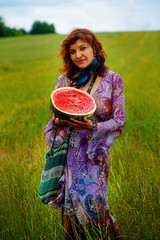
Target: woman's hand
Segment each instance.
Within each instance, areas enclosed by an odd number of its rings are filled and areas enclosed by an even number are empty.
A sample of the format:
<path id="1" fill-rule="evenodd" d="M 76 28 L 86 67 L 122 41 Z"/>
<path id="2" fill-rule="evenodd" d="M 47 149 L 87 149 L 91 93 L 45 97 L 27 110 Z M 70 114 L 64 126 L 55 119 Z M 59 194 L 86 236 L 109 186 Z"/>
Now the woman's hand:
<path id="1" fill-rule="evenodd" d="M 66 121 L 64 120 L 58 119 L 60 118 L 55 118 L 55 125 L 62 126 L 67 125 Z"/>
<path id="2" fill-rule="evenodd" d="M 69 127 L 75 128 L 79 130 L 92 130 L 93 128 L 93 122 L 92 124 L 91 120 L 85 118 L 83 119 L 85 120 L 81 121 L 71 118 L 71 120 L 70 118 L 71 122 L 66 120 L 62 120 L 66 122 L 64 123 L 67 123 Z"/>

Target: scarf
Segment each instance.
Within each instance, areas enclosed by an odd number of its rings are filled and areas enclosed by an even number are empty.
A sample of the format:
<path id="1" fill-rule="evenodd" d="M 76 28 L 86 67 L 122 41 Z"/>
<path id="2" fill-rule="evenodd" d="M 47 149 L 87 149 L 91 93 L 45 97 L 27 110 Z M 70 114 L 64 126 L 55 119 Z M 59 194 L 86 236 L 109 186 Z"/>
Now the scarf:
<path id="1" fill-rule="evenodd" d="M 77 73 L 79 74 L 74 78 L 71 80 L 73 81 L 72 85 L 69 86 L 80 88 L 81 86 L 85 86 L 88 82 L 90 77 L 92 74 L 93 72 L 93 79 L 92 81 L 94 82 L 97 76 L 96 66 L 97 64 L 97 58 L 95 57 L 90 65 L 83 69 L 79 69 L 75 71 L 75 75 Z"/>

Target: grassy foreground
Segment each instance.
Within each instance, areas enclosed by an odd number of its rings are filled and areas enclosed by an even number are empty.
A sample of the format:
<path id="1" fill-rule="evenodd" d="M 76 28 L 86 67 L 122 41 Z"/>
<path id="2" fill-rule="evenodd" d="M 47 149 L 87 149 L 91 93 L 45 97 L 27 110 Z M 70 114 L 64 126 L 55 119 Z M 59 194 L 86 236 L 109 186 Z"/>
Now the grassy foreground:
<path id="1" fill-rule="evenodd" d="M 0 84 L 1 88 L 0 101 L 0 147 L 1 151 L 0 186 L 0 239 L 14 240 L 31 239 L 63 239 L 63 233 L 61 223 L 61 212 L 41 204 L 37 191 L 42 170 L 44 165 L 46 148 L 43 133 L 44 128 L 50 117 L 49 106 L 49 96 L 55 85 L 57 78 L 60 74 L 58 70 L 61 66 L 61 60 L 57 57 L 64 35 L 46 35 L 17 37 L 0 39 Z M 113 33 L 97 33 L 108 55 L 106 63 L 111 69 L 121 75 L 124 83 L 126 104 L 126 125 L 122 136 L 117 139 L 110 151 L 111 160 L 108 192 L 110 211 L 116 218 L 126 239 L 151 240 L 160 239 L 160 225 L 159 202 L 160 190 L 159 143 L 159 128 L 160 110 L 159 101 L 160 71 L 160 51 L 159 47 L 160 31 L 155 32 Z"/>

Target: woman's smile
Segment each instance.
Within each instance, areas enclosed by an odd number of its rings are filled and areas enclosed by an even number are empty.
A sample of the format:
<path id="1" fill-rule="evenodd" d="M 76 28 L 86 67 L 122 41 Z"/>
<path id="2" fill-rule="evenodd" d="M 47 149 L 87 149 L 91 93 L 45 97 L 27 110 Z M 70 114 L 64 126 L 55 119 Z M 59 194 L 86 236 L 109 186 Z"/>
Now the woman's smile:
<path id="1" fill-rule="evenodd" d="M 83 64 L 85 62 L 85 58 L 84 60 L 80 60 L 76 61 L 78 65 L 79 64 Z"/>

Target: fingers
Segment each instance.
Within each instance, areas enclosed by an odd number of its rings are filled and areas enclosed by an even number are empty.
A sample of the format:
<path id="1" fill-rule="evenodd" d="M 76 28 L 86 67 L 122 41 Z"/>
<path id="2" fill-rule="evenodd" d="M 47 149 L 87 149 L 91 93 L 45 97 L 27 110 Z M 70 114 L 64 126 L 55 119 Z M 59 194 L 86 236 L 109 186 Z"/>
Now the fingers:
<path id="1" fill-rule="evenodd" d="M 82 126 L 80 124 L 72 122 L 66 121 L 66 122 L 68 125 L 69 126 L 73 128 L 76 128 L 78 129 Z"/>
<path id="2" fill-rule="evenodd" d="M 64 120 L 65 122 L 69 127 L 76 128 L 79 126 L 77 123 L 74 123 L 67 120 Z"/>
<path id="3" fill-rule="evenodd" d="M 58 118 L 55 118 L 55 125 L 61 125 L 59 126 L 64 125 L 66 124 L 66 121 Z"/>
<path id="4" fill-rule="evenodd" d="M 70 126 L 71 126 L 77 129 L 82 130 L 91 130 L 93 127 L 93 123 L 91 122 L 92 121 L 85 118 L 83 119 L 85 120 L 81 121 L 71 118 L 70 120 L 73 122 L 70 122 Z"/>
<path id="5" fill-rule="evenodd" d="M 78 124 L 84 124 L 84 122 L 87 123 L 91 121 L 86 118 L 82 119 L 84 120 L 78 120 L 73 118 L 69 119 L 73 122 L 74 122 Z"/>
<path id="6" fill-rule="evenodd" d="M 91 120 L 89 120 L 85 118 L 83 119 L 85 120 L 81 121 L 76 119 L 71 118 L 70 121 L 66 120 L 62 120 L 58 118 L 55 119 L 55 124 L 58 125 L 66 125 L 66 123 L 69 127 L 74 128 L 80 130 L 89 130 L 93 128 L 93 124 L 92 124 Z"/>
<path id="7" fill-rule="evenodd" d="M 73 118 L 72 118 L 70 119 L 73 123 L 74 122 L 78 124 L 83 124 L 85 122 L 83 121 L 78 120 Z"/>

